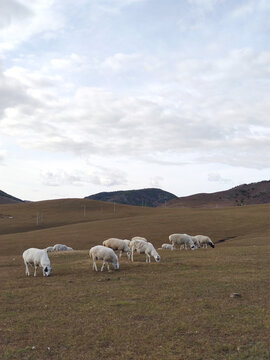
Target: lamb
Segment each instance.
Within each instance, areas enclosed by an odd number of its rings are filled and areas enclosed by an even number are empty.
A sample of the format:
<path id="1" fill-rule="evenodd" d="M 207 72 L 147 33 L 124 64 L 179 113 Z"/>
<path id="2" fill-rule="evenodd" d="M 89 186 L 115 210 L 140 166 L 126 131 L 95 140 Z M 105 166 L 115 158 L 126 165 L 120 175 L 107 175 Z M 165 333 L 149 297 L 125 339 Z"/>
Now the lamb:
<path id="1" fill-rule="evenodd" d="M 55 246 L 54 244 L 54 248 L 53 246 L 54 251 L 73 251 L 73 250 L 72 248 L 62 244 L 56 244 Z"/>
<path id="2" fill-rule="evenodd" d="M 160 257 L 153 245 L 153 244 L 149 242 L 145 242 L 144 240 L 140 240 L 136 239 L 138 240 L 132 240 L 130 244 L 131 248 L 131 257 L 132 263 L 134 260 L 134 253 L 135 249 L 138 253 L 145 253 L 146 255 L 146 262 L 151 262 L 151 256 L 153 256 L 156 262 L 159 262 L 160 261 Z"/>
<path id="3" fill-rule="evenodd" d="M 171 244 L 164 243 L 164 245 L 163 243 L 161 249 L 174 250 L 175 249 L 173 245 Z"/>
<path id="4" fill-rule="evenodd" d="M 203 235 L 197 235 L 193 237 L 195 238 L 199 241 L 200 245 L 202 245 L 203 248 L 207 248 L 208 244 L 209 245 L 213 248 L 215 247 L 215 245 L 211 239 L 210 238 L 210 237 Z"/>
<path id="5" fill-rule="evenodd" d="M 192 251 L 193 250 L 195 249 L 195 246 L 191 236 L 186 234 L 171 234 L 170 236 L 169 234 L 169 239 L 173 246 L 175 247 L 176 244 L 180 245 L 180 250 L 182 245 L 187 249 L 188 245 Z"/>
<path id="6" fill-rule="evenodd" d="M 130 241 L 126 239 L 124 240 L 116 238 L 110 238 L 104 241 L 103 242 L 103 246 L 105 246 L 114 250 L 114 251 L 119 250 L 120 250 L 119 257 L 121 257 L 123 252 L 127 254 L 128 260 L 130 257 L 130 245 L 129 247 Z"/>
<path id="7" fill-rule="evenodd" d="M 36 276 L 38 267 L 41 266 L 43 270 L 43 276 L 49 276 L 51 272 L 52 269 L 50 264 L 50 260 L 47 253 L 47 250 L 45 249 L 29 248 L 23 252 L 23 259 L 25 264 L 26 270 L 26 276 L 30 276 L 28 265 L 34 266 L 34 276 Z"/>
<path id="8" fill-rule="evenodd" d="M 93 270 L 99 271 L 96 264 L 96 260 L 103 260 L 103 264 L 102 265 L 101 270 L 102 272 L 106 263 L 108 271 L 110 270 L 109 265 L 109 263 L 112 263 L 116 271 L 117 270 L 119 269 L 119 265 L 118 258 L 114 251 L 110 248 L 100 245 L 98 245 L 93 247 L 89 250 L 89 255 L 91 259 L 92 257 L 93 263 Z"/>

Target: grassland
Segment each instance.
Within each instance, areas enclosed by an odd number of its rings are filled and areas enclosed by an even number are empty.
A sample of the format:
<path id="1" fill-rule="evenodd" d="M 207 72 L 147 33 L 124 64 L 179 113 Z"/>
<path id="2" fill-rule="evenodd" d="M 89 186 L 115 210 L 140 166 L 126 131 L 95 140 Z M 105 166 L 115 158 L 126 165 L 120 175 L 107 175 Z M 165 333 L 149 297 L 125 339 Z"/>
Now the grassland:
<path id="1" fill-rule="evenodd" d="M 31 359 L 36 360 L 59 359 L 63 360 L 124 359 L 227 360 L 269 360 L 269 205 L 262 205 L 217 209 L 153 209 L 116 205 L 86 200 L 72 199 L 25 204 L 0 205 L 0 359 Z M 168 235 L 174 232 L 210 235 L 217 244 L 214 249 L 192 251 L 159 251 L 162 259 L 161 263 L 146 264 L 144 255 L 136 255 L 134 264 L 129 263 L 126 258 L 121 260 L 119 272 L 94 273 L 90 265 L 88 251 L 90 247 L 111 236 L 129 238 L 136 235 L 145 236 L 158 248 L 162 243 L 168 241 Z M 77 250 L 72 253 L 50 253 L 53 272 L 49 278 L 42 277 L 40 271 L 37 278 L 25 276 L 21 253 L 28 247 L 43 247 L 63 242 Z M 231 298 L 230 293 L 240 293 L 241 297 Z"/>

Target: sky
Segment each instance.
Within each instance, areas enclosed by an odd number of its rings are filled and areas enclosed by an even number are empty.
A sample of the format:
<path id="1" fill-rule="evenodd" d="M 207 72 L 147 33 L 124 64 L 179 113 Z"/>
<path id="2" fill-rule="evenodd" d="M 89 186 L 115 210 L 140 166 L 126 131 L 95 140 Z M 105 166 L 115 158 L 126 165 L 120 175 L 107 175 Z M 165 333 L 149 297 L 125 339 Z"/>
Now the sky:
<path id="1" fill-rule="evenodd" d="M 197 193 L 222 191 L 244 183 L 270 180 L 270 3 L 266 0 L 33 0 L 0 0 L 0 189 L 18 198 L 35 201 L 62 198 L 80 198 L 100 192 L 155 187 L 171 192 L 178 196 L 185 196 Z"/>

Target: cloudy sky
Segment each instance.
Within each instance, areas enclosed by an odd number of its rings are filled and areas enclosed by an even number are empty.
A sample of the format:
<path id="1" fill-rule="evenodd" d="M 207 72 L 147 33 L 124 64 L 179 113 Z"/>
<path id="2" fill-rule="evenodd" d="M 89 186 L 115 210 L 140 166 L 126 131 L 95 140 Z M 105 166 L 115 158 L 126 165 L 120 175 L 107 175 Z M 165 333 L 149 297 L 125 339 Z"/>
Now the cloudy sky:
<path id="1" fill-rule="evenodd" d="M 72 197 L 82 197 L 102 191 L 159 187 L 180 196 L 224 190 L 240 184 L 270 179 L 270 4 L 268 0 L 50 0 L 0 0 L 0 189 L 21 199 L 37 200 Z"/>

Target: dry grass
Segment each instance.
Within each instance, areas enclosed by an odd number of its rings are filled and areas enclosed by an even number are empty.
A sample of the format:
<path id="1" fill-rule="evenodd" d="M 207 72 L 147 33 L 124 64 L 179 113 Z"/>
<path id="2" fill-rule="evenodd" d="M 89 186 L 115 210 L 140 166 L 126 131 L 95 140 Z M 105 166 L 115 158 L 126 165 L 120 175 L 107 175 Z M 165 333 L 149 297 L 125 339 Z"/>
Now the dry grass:
<path id="1" fill-rule="evenodd" d="M 41 230 L 29 222 L 34 211 L 28 203 L 25 212 L 19 209 L 14 222 L 9 224 L 5 219 L 4 235 L 0 235 L 1 254 L 0 259 L 0 359 L 61 359 L 65 360 L 122 359 L 228 360 L 265 360 L 269 358 L 268 338 L 269 328 L 269 206 L 252 206 L 239 208 L 207 210 L 175 209 L 146 209 L 122 206 L 117 213 L 98 214 L 93 205 L 93 219 L 76 220 L 77 200 L 66 205 L 54 224 L 52 219 Z M 133 264 L 122 258 L 119 272 L 94 273 L 90 265 L 87 249 L 110 236 L 129 237 L 135 235 L 145 235 L 158 247 L 168 239 L 168 235 L 173 232 L 202 233 L 209 234 L 214 240 L 231 239 L 220 243 L 213 249 L 190 251 L 159 251 L 163 262 L 147 264 L 143 255 L 137 255 Z M 25 277 L 24 266 L 21 257 L 22 250 L 30 246 L 43 247 L 57 243 L 65 243 L 79 250 L 72 253 L 50 253 L 53 269 L 52 276 L 44 279 L 39 271 L 38 277 Z M 47 202 L 47 218 L 53 219 L 56 201 L 52 210 Z M 0 213 L 9 212 L 14 208 L 0 205 Z M 241 293 L 241 298 L 230 298 L 232 292 Z M 26 224 L 24 229 L 22 217 Z"/>

